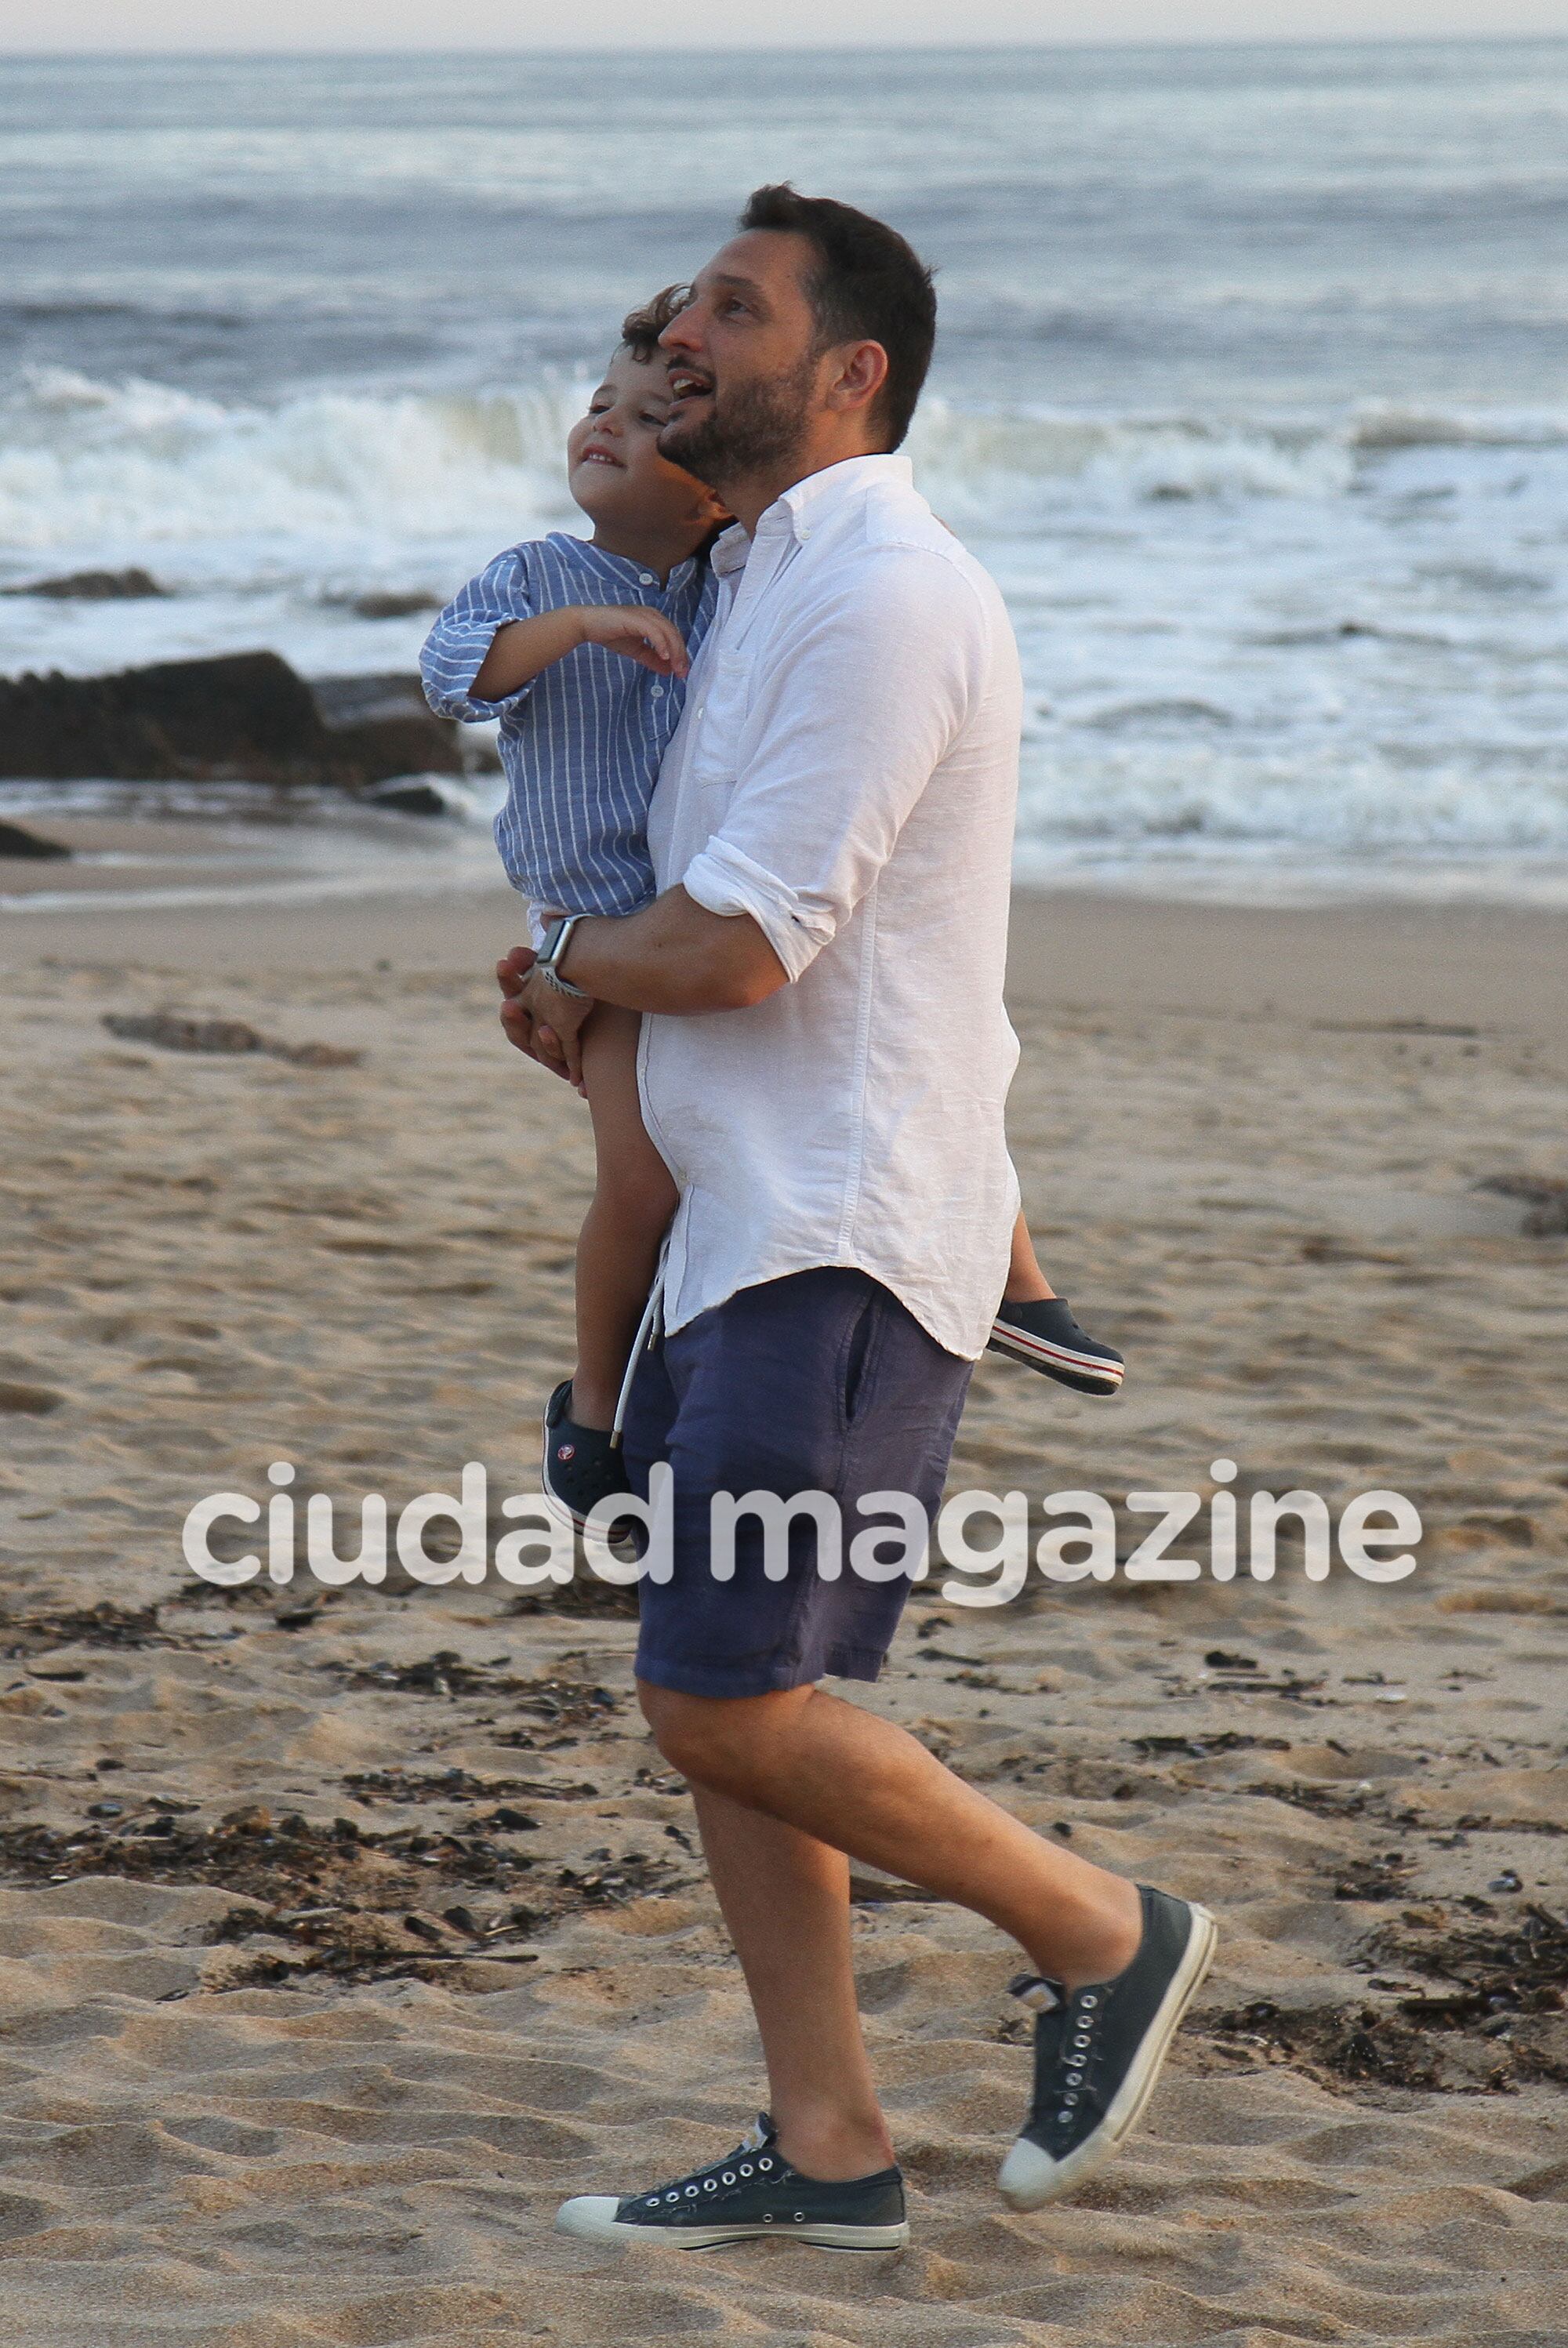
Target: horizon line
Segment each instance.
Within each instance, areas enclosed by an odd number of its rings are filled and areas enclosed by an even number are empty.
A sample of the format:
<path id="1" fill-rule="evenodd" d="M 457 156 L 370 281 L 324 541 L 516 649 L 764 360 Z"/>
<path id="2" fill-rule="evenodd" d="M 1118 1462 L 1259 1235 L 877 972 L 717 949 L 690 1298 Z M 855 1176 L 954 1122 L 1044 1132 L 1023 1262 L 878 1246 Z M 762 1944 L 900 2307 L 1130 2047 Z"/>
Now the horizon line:
<path id="1" fill-rule="evenodd" d="M 84 42 L 62 47 L 0 42 L 0 57 L 71 60 L 79 58 L 215 60 L 245 57 L 280 60 L 296 57 L 640 57 L 877 56 L 1047 55 L 1222 50 L 1433 48 L 1568 46 L 1567 26 L 1561 31 L 1489 29 L 1471 33 L 1262 34 L 1244 38 L 1196 33 L 1178 37 L 1113 36 L 1093 40 L 995 38 L 958 42 L 851 41 L 810 40 L 793 43 L 668 41 L 655 44 L 609 43 L 593 46 L 525 41 L 511 44 L 407 41 L 384 45 L 299 43 L 283 48 L 243 44 L 212 48 L 151 43 L 136 47 Z"/>

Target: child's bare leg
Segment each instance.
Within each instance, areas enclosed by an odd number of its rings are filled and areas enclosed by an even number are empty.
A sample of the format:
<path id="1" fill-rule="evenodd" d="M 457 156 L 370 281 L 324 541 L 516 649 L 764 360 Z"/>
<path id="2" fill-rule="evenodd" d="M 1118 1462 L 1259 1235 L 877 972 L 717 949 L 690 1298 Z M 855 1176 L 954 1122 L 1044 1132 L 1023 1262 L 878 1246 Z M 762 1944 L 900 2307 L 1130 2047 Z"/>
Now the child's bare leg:
<path id="1" fill-rule="evenodd" d="M 626 1364 L 655 1272 L 662 1237 L 678 1200 L 675 1183 L 642 1121 L 635 1066 L 640 1024 L 639 1014 L 602 1003 L 583 1032 L 583 1070 L 597 1152 L 596 1189 L 578 1241 L 576 1278 L 577 1365 L 569 1413 L 583 1426 L 610 1429 Z"/>
<path id="2" fill-rule="evenodd" d="M 1039 1266 L 1024 1215 L 1020 1212 L 1012 1235 L 1011 1256 L 1004 1299 L 1008 1303 L 1052 1299 L 1056 1293 Z"/>

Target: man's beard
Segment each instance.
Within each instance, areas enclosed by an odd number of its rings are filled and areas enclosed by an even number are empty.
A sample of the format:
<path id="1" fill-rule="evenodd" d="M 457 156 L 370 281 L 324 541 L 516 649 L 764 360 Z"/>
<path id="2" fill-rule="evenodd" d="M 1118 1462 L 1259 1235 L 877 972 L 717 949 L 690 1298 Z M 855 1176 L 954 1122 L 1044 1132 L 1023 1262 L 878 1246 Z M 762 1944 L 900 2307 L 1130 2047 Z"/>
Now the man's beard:
<path id="1" fill-rule="evenodd" d="M 818 363 L 810 354 L 789 376 L 757 380 L 723 396 L 714 392 L 707 415 L 687 430 L 667 425 L 657 444 L 661 454 L 717 490 L 734 481 L 786 466 L 805 438 L 807 416 Z"/>

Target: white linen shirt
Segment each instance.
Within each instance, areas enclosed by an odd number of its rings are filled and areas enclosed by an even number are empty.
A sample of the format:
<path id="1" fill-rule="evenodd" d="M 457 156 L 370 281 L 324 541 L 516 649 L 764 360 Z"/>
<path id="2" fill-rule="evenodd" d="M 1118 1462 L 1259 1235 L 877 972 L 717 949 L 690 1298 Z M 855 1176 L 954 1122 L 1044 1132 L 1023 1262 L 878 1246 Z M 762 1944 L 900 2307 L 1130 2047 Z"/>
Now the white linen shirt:
<path id="1" fill-rule="evenodd" d="M 673 1331 L 744 1287 L 820 1265 L 858 1267 L 892 1290 L 947 1351 L 974 1359 L 984 1350 L 1005 1282 L 1019 1192 L 1004 1137 L 1005 1099 L 1019 1049 L 1002 1004 L 1022 702 L 1016 648 L 998 590 L 915 490 L 908 459 L 882 455 L 849 459 L 805 479 L 766 510 L 751 540 L 736 525 L 714 549 L 720 598 L 649 807 L 649 843 L 658 888 L 678 884 L 716 913 L 754 917 L 791 982 L 759 1004 L 715 1014 L 645 1017 L 638 1065 L 645 1118 L 680 1189 L 665 1273 L 665 1324 Z"/>

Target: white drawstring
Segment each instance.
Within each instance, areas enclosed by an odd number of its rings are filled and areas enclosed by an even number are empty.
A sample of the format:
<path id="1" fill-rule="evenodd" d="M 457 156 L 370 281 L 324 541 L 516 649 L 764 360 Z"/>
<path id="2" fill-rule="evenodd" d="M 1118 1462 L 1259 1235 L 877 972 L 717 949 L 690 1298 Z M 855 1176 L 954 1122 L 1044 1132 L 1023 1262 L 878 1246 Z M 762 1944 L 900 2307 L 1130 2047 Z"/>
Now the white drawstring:
<path id="1" fill-rule="evenodd" d="M 665 1233 L 653 1282 L 630 1355 L 620 1390 L 611 1432 L 611 1447 L 620 1447 L 624 1418 L 634 1381 L 644 1354 L 655 1336 L 661 1320 L 669 1238 Z"/>

